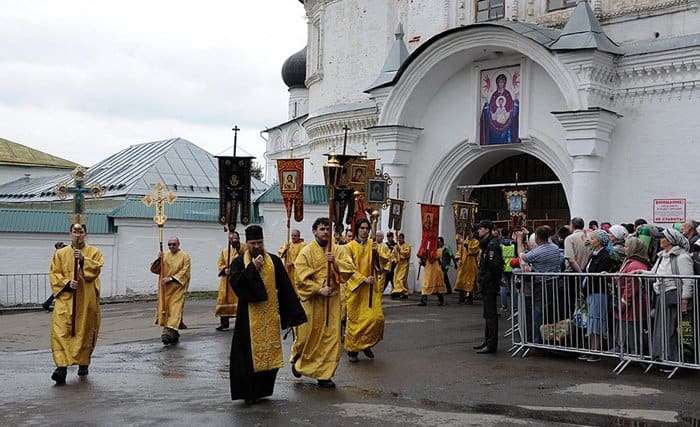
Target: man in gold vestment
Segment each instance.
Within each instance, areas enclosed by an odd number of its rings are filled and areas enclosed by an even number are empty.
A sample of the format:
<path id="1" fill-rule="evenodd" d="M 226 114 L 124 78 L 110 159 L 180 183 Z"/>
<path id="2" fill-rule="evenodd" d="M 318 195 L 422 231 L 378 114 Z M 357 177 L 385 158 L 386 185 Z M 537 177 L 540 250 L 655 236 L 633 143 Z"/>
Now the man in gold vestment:
<path id="1" fill-rule="evenodd" d="M 292 372 L 297 379 L 303 375 L 317 380 L 319 387 L 334 388 L 335 384 L 332 380 L 340 359 L 340 330 L 341 326 L 340 283 L 351 275 L 354 267 L 345 249 L 338 245 L 332 245 L 332 251 L 328 252 L 327 248 L 330 237 L 330 220 L 322 217 L 315 220 L 312 226 L 314 241 L 302 249 L 295 261 L 296 279 L 296 289 L 309 322 L 298 327 L 296 339 L 291 353 Z M 329 262 L 333 269 L 330 281 L 328 275 Z"/>
<path id="2" fill-rule="evenodd" d="M 51 377 L 57 384 L 65 384 L 68 366 L 79 364 L 78 376 L 88 375 L 88 368 L 97 339 L 101 320 L 99 303 L 100 283 L 99 276 L 104 263 L 102 251 L 85 243 L 87 228 L 79 223 L 70 226 L 71 245 L 62 247 L 54 253 L 50 269 L 50 281 L 55 302 L 51 325 L 51 349 L 56 368 Z M 76 265 L 78 270 L 75 275 Z"/>
<path id="3" fill-rule="evenodd" d="M 278 252 L 279 256 L 285 264 L 285 268 L 289 276 L 291 282 L 294 287 L 295 283 L 295 261 L 301 250 L 306 245 L 301 238 L 300 230 L 296 229 L 291 231 L 291 241 L 283 243 Z"/>
<path id="4" fill-rule="evenodd" d="M 347 315 L 344 345 L 351 363 L 356 363 L 359 350 L 363 352 L 369 358 L 375 358 L 371 348 L 383 339 L 384 325 L 384 316 L 381 303 L 382 290 L 377 279 L 377 273 L 380 268 L 378 264 L 377 245 L 369 238 L 370 224 L 367 219 L 363 218 L 356 222 L 355 227 L 357 238 L 346 245 L 354 266 L 354 272 L 345 284 L 346 305 Z"/>
<path id="5" fill-rule="evenodd" d="M 393 250 L 395 259 L 397 263 L 394 271 L 392 297 L 396 296 L 401 299 L 407 299 L 409 292 L 407 281 L 409 268 L 410 257 L 412 248 L 409 244 L 405 242 L 405 237 L 404 233 L 397 233 L 397 243 Z"/>
<path id="6" fill-rule="evenodd" d="M 421 299 L 418 306 L 427 306 L 427 296 L 437 294 L 439 305 L 441 306 L 445 305 L 444 299 L 444 295 L 446 292 L 446 286 L 444 280 L 444 274 L 441 265 L 443 247 L 439 247 L 436 251 L 435 259 L 421 259 L 421 263 L 424 263 L 424 274 L 421 292 Z"/>
<path id="7" fill-rule="evenodd" d="M 160 262 L 163 261 L 163 272 L 158 292 L 164 290 L 164 297 L 159 294 L 157 305 L 155 324 L 163 327 L 161 338 L 164 345 L 176 344 L 179 340 L 179 330 L 188 328 L 183 321 L 185 299 L 191 277 L 191 263 L 190 256 L 180 249 L 180 240 L 176 237 L 171 237 L 167 243 L 169 251 L 165 254 L 160 253 L 159 258 L 151 264 L 151 273 L 160 274 Z"/>
<path id="8" fill-rule="evenodd" d="M 456 257 L 459 263 L 457 277 L 455 281 L 455 288 L 459 293 L 458 304 L 473 304 L 473 296 L 477 289 L 478 262 L 480 253 L 479 240 L 473 235 L 468 235 L 465 243 L 461 235 L 457 235 L 457 244 L 458 250 Z"/>
<path id="9" fill-rule="evenodd" d="M 388 276 L 392 270 L 394 258 L 394 253 L 384 240 L 384 233 L 381 231 L 377 231 L 376 235 L 377 251 L 379 258 L 379 264 L 381 269 L 378 275 L 379 287 L 383 295 L 383 293 L 386 286 Z"/>
<path id="10" fill-rule="evenodd" d="M 218 258 L 217 264 L 219 273 L 220 280 L 218 290 L 217 301 L 215 309 L 215 315 L 220 317 L 220 324 L 215 330 L 222 331 L 230 328 L 230 318 L 236 315 L 238 299 L 234 292 L 230 288 L 229 280 L 230 274 L 230 266 L 236 257 L 245 252 L 246 248 L 245 244 L 241 244 L 239 233 L 235 231 L 229 231 L 228 237 L 229 239 L 228 247 L 222 250 Z"/>

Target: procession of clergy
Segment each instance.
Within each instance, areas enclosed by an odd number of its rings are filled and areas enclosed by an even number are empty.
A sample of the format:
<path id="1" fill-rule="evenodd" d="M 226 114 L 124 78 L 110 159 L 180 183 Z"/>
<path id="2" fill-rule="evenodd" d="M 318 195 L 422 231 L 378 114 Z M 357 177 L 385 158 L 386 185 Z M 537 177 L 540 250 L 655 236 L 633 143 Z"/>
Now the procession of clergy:
<path id="1" fill-rule="evenodd" d="M 229 243 L 217 259 L 220 281 L 215 313 L 220 319 L 219 331 L 229 329 L 229 318 L 235 317 L 230 363 L 230 387 L 233 400 L 243 399 L 248 405 L 272 394 L 277 371 L 284 365 L 280 329 L 293 328 L 295 339 L 291 349 L 292 374 L 298 378 L 304 376 L 317 380 L 319 388 L 334 388 L 333 376 L 339 364 L 342 341 L 350 363 L 357 363 L 360 351 L 369 359 L 376 357 L 371 349 L 384 338 L 384 319 L 381 298 L 387 283 L 392 282 L 392 299 L 406 299 L 409 293 L 407 281 L 411 248 L 400 231 L 395 243 L 392 232 L 388 232 L 386 243 L 382 231 L 377 232 L 374 240 L 370 238 L 370 222 L 363 218 L 358 220 L 346 236 L 332 236 L 329 218 L 317 218 L 312 225 L 314 239 L 308 244 L 303 241 L 299 230 L 292 230 L 290 241 L 282 245 L 278 256 L 265 251 L 262 226 L 250 224 L 245 230 L 245 244 L 236 231 L 229 232 Z M 55 301 L 51 330 L 51 348 L 56 368 L 51 377 L 57 384 L 65 384 L 68 366 L 79 365 L 78 376 L 87 376 L 91 356 L 96 343 L 100 324 L 99 294 L 100 286 L 99 275 L 104 262 L 101 251 L 85 242 L 87 228 L 82 224 L 71 224 L 70 229 L 71 245 L 56 250 L 50 268 L 50 278 Z M 160 252 L 150 267 L 151 273 L 158 274 L 159 286 L 155 323 L 163 328 L 161 338 L 165 346 L 178 343 L 180 330 L 188 328 L 183 322 L 184 304 L 190 278 L 191 263 L 189 255 L 180 249 L 180 239 L 173 237 L 168 240 L 168 252 Z M 438 294 L 441 304 L 446 290 L 441 262 L 442 248 L 438 248 L 437 256 L 420 262 L 425 267 L 421 306 L 429 295 Z M 472 294 L 475 290 L 478 251 L 469 254 L 469 244 L 460 244 L 458 255 L 472 280 L 460 280 L 461 269 L 454 289 Z"/>

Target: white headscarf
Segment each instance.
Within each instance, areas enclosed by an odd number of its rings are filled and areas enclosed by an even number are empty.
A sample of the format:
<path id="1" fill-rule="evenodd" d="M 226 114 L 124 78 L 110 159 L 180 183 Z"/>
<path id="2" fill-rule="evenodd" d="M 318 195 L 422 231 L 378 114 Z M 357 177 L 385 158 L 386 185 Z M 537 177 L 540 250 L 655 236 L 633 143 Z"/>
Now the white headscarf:
<path id="1" fill-rule="evenodd" d="M 609 230 L 609 233 L 614 236 L 616 240 L 621 241 L 623 241 L 628 237 L 629 233 L 625 227 L 621 225 L 617 224 L 612 226 L 611 226 Z"/>

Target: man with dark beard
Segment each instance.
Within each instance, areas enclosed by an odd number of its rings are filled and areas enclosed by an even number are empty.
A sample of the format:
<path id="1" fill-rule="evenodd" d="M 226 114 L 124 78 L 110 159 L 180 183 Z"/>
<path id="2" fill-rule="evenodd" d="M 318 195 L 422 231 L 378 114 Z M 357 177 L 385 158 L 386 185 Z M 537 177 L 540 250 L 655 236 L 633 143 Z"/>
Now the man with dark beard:
<path id="1" fill-rule="evenodd" d="M 500 288 L 501 279 L 504 267 L 504 263 L 499 242 L 492 234 L 494 227 L 492 221 L 484 219 L 478 225 L 479 242 L 481 250 L 481 258 L 479 266 L 478 280 L 480 285 L 483 299 L 483 316 L 485 320 L 485 324 L 484 343 L 473 347 L 479 354 L 494 353 L 497 351 L 498 338 L 498 323 L 497 300 Z"/>
<path id="2" fill-rule="evenodd" d="M 254 404 L 258 399 L 272 395 L 277 372 L 283 365 L 283 358 L 280 329 L 300 325 L 307 321 L 305 313 L 292 286 L 282 261 L 276 255 L 265 252 L 262 227 L 258 225 L 249 225 L 245 231 L 247 250 L 232 263 L 230 284 L 239 299 L 230 357 L 230 386 L 232 400 L 244 399 L 246 404 Z"/>
<path id="3" fill-rule="evenodd" d="M 234 292 L 230 289 L 229 280 L 231 272 L 230 266 L 234 259 L 245 252 L 246 248 L 245 244 L 241 244 L 239 233 L 235 231 L 229 231 L 229 242 L 227 248 L 223 249 L 220 254 L 217 263 L 220 280 L 215 311 L 215 315 L 220 317 L 220 324 L 215 330 L 220 331 L 229 329 L 230 325 L 230 318 L 236 315 L 237 306 L 238 300 Z"/>

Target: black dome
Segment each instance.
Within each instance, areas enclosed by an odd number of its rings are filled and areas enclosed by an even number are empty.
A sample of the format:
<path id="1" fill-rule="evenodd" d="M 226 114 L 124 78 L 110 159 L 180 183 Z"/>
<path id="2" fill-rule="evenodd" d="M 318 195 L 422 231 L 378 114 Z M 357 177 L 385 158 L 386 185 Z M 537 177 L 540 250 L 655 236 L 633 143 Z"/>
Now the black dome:
<path id="1" fill-rule="evenodd" d="M 281 73 L 283 81 L 290 89 L 295 88 L 305 88 L 306 70 L 306 56 L 307 48 L 305 47 L 291 56 L 283 64 Z"/>

